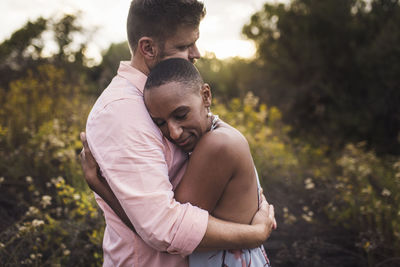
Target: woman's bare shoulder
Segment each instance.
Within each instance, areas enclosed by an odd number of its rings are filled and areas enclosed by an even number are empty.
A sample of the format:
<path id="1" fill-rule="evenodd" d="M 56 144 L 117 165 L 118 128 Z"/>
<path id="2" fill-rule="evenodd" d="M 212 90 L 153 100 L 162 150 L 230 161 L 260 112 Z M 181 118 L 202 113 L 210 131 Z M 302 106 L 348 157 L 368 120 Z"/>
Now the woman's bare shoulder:
<path id="1" fill-rule="evenodd" d="M 220 121 L 217 128 L 212 131 L 206 133 L 200 140 L 196 146 L 195 151 L 197 150 L 201 151 L 210 155 L 214 154 L 218 156 L 228 157 L 237 156 L 236 154 L 240 154 L 244 152 L 243 151 L 248 149 L 248 145 L 247 141 L 243 135 L 236 129 L 228 124 L 222 121 Z"/>

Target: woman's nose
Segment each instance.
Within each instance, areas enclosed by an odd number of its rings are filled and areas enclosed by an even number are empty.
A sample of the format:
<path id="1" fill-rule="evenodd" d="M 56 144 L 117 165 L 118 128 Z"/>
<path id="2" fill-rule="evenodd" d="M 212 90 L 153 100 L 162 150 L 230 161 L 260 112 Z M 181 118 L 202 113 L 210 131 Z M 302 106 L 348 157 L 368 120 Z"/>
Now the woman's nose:
<path id="1" fill-rule="evenodd" d="M 179 139 L 181 135 L 183 130 L 182 129 L 179 125 L 174 123 L 170 123 L 169 125 L 168 123 L 169 130 L 169 134 L 171 139 L 173 140 L 177 140 Z"/>

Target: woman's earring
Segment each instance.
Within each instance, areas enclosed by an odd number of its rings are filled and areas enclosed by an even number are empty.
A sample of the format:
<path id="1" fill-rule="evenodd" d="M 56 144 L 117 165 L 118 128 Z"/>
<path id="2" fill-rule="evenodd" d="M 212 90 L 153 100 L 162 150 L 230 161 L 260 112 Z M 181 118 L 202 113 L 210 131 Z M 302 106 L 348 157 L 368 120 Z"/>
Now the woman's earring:
<path id="1" fill-rule="evenodd" d="M 207 112 L 207 117 L 212 117 L 212 112 L 211 112 L 209 107 L 207 108 L 208 114 Z"/>

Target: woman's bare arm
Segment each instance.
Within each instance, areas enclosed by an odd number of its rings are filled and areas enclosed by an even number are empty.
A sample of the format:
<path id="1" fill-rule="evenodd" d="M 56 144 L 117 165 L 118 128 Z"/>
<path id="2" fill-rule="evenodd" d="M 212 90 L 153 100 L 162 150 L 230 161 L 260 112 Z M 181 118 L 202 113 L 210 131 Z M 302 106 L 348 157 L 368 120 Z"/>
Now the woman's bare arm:
<path id="1" fill-rule="evenodd" d="M 210 132 L 203 136 L 196 146 L 191 156 L 186 170 L 184 176 L 175 191 L 175 199 L 182 203 L 189 202 L 212 213 L 223 193 L 226 186 L 235 173 L 240 161 L 241 156 L 247 154 L 241 151 L 243 146 L 235 143 L 236 139 L 228 136 L 225 132 Z"/>

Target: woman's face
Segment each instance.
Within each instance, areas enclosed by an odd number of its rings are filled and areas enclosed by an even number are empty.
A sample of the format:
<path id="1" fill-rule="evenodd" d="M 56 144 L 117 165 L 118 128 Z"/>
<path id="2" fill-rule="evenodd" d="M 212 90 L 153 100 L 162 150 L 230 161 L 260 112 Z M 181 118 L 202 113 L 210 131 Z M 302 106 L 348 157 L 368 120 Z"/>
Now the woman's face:
<path id="1" fill-rule="evenodd" d="M 211 101 L 211 94 L 209 86 L 205 84 L 197 89 L 189 88 L 185 88 L 186 84 L 177 82 L 171 82 L 145 91 L 145 103 L 150 115 L 165 137 L 185 151 L 192 152 L 201 136 L 209 130 L 211 125 L 211 120 L 207 115 L 207 109 L 210 105 Z"/>

